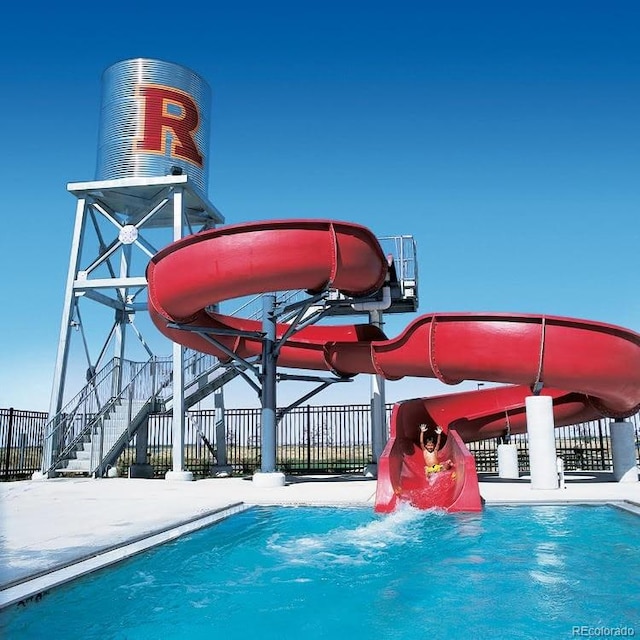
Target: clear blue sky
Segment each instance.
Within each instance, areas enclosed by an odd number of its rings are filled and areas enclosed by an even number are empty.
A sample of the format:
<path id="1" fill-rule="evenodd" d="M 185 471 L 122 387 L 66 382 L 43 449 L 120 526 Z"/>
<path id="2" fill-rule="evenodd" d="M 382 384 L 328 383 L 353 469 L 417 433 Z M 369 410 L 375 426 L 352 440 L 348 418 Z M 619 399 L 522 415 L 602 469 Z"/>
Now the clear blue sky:
<path id="1" fill-rule="evenodd" d="M 4 144 L 1 252 L 0 407 L 47 410 L 59 330 L 75 203 L 65 184 L 94 179 L 102 71 L 119 60 L 143 56 L 175 62 L 199 72 L 213 88 L 209 197 L 230 223 L 269 218 L 333 218 L 365 224 L 377 235 L 413 234 L 418 245 L 421 311 L 512 311 L 570 316 L 608 322 L 640 331 L 640 299 L 636 288 L 640 239 L 640 3 L 631 0 L 392 2 L 274 2 L 160 2 L 91 4 L 57 3 L 38 10 L 30 3 L 14 3 L 4 13 L 1 117 Z M 391 318 L 385 329 L 393 337 L 412 319 L 409 315 Z M 394 383 L 392 399 L 404 396 L 400 383 Z"/>

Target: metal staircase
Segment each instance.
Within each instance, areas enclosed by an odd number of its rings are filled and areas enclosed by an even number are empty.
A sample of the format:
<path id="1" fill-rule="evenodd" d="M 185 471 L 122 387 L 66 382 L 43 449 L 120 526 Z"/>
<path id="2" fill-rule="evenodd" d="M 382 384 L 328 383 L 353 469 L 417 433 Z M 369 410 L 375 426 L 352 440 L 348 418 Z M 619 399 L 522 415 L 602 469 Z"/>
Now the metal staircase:
<path id="1" fill-rule="evenodd" d="M 43 473 L 47 475 L 92 475 L 97 477 L 105 474 L 108 467 L 114 463 L 121 451 L 150 413 L 156 409 L 158 401 L 171 383 L 171 365 L 169 361 L 153 358 L 143 364 L 115 358 L 90 379 L 86 386 L 55 416 L 47 423 L 45 436 L 53 445 L 44 447 Z"/>
<path id="2" fill-rule="evenodd" d="M 172 397 L 172 362 L 170 358 L 163 359 L 154 357 L 143 364 L 115 358 L 94 376 L 78 395 L 71 400 L 46 426 L 45 437 L 53 442 L 51 460 L 43 460 L 43 473 L 47 475 L 84 476 L 102 477 L 110 467 L 114 466 L 119 456 L 151 413 L 163 412 L 170 409 Z M 238 373 L 214 357 L 188 350 L 185 360 L 185 407 L 189 408 L 227 382 Z M 113 393 L 121 384 L 125 384 L 120 392 Z"/>
<path id="3" fill-rule="evenodd" d="M 106 468 L 115 462 L 113 458 L 118 452 L 118 443 L 126 436 L 125 445 L 149 412 L 145 402 L 140 400 L 134 400 L 125 405 L 117 403 L 113 404 L 111 408 L 101 419 L 96 421 L 76 445 L 74 453 L 75 457 L 66 459 L 62 465 L 56 469 L 56 474 L 71 475 L 101 475 L 101 469 Z"/>
<path id="4" fill-rule="evenodd" d="M 170 411 L 172 407 L 172 359 L 153 357 L 144 363 L 114 358 L 91 378 L 86 385 L 46 426 L 42 473 L 47 476 L 104 476 L 151 414 Z M 187 410 L 239 375 L 243 375 L 242 365 L 231 361 L 223 362 L 214 356 L 186 349 L 185 354 L 184 389 L 184 405 Z M 390 248 L 390 274 L 391 306 L 386 312 L 402 313 L 417 310 L 417 277 L 414 242 L 410 235 L 379 239 Z M 277 294 L 277 303 L 283 311 L 278 319 L 281 323 L 291 321 L 297 311 L 286 311 L 309 294 L 304 291 L 286 291 Z M 262 294 L 252 298 L 231 314 L 259 320 L 262 313 Z M 326 300 L 332 301 L 328 313 L 335 315 L 354 313 L 350 299 L 336 299 L 335 292 L 327 292 Z"/>

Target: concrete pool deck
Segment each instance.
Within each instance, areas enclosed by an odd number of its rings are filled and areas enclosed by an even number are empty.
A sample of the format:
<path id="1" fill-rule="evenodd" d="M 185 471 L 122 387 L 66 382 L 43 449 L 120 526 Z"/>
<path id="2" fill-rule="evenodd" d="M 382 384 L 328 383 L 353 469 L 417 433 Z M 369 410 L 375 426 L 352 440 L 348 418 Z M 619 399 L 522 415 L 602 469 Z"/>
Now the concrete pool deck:
<path id="1" fill-rule="evenodd" d="M 284 486 L 267 488 L 257 486 L 248 478 L 218 478 L 189 482 L 119 478 L 99 479 L 61 479 L 0 483 L 0 608 L 36 595 L 52 587 L 199 528 L 250 506 L 261 505 L 365 506 L 373 508 L 376 488 L 376 479 L 350 476 L 309 476 L 288 478 Z M 626 503 L 634 511 L 640 514 L 640 482 L 617 483 L 607 472 L 571 472 L 566 474 L 566 487 L 555 490 L 532 489 L 527 476 L 512 480 L 499 479 L 496 474 L 480 474 L 480 491 L 486 506 L 515 503 L 569 503 L 602 502 Z"/>

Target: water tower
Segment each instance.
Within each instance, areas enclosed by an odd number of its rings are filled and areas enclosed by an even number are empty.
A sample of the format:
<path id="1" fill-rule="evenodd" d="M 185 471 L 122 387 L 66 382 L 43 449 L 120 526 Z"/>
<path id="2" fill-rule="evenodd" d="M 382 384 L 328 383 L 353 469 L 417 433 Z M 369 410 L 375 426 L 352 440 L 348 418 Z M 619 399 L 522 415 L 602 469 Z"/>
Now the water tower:
<path id="1" fill-rule="evenodd" d="M 162 247 L 179 238 L 224 222 L 224 218 L 207 198 L 211 89 L 199 75 L 180 65 L 158 60 L 138 58 L 121 61 L 106 69 L 103 75 L 96 180 L 69 184 L 66 189 L 77 198 L 74 226 L 43 458 L 43 471 L 50 469 L 53 458 L 79 431 L 68 419 L 81 403 L 94 402 L 90 411 L 110 413 L 106 403 L 121 394 L 123 388 L 141 373 L 146 361 L 155 357 L 153 341 L 158 341 L 157 332 L 148 325 L 151 341 L 145 335 L 147 319 L 147 285 L 144 272 L 149 259 Z M 170 378 L 174 416 L 180 416 L 178 429 L 184 422 L 184 348 L 173 344 Z M 58 424 L 63 414 L 67 422 L 63 430 Z M 83 387 L 76 397 L 69 395 Z"/>

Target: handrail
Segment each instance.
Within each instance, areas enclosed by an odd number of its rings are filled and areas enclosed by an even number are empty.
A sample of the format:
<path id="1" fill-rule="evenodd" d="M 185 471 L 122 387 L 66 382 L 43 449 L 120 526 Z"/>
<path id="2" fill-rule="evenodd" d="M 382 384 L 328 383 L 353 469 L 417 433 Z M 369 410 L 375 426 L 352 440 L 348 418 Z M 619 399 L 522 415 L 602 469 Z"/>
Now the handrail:
<path id="1" fill-rule="evenodd" d="M 162 390 L 166 388 L 172 377 L 171 364 L 170 360 L 151 357 L 138 371 L 122 391 L 110 402 L 110 408 L 121 406 L 126 406 L 127 413 L 126 428 L 119 432 L 112 433 L 105 446 L 104 421 L 108 418 L 106 410 L 86 428 L 91 431 L 96 427 L 100 428 L 100 446 L 96 455 L 96 448 L 92 448 L 90 471 L 92 475 L 103 470 L 105 462 L 122 437 L 124 433 L 128 434 L 127 441 L 136 433 L 131 430 L 131 425 L 136 422 L 136 418 L 145 411 L 149 412 L 154 406 L 154 401 Z M 134 413 L 133 408 L 135 400 L 141 403 Z"/>
<path id="2" fill-rule="evenodd" d="M 115 358 L 90 380 L 88 384 L 55 416 L 46 424 L 43 451 L 42 473 L 47 475 L 62 461 L 91 430 L 95 425 L 107 415 L 110 409 L 125 399 L 133 400 L 132 389 L 136 395 L 135 399 L 149 401 L 156 397 L 171 380 L 171 369 L 169 360 L 153 357 L 144 363 L 125 361 Z M 163 365 L 167 365 L 167 370 L 159 377 L 157 369 Z M 122 385 L 122 380 L 129 380 L 119 391 L 117 385 Z M 141 379 L 145 380 L 142 386 L 138 383 Z M 150 374 L 145 378 L 146 373 Z"/>
<path id="3" fill-rule="evenodd" d="M 104 390 L 106 379 L 110 387 L 114 371 L 120 359 L 114 358 L 109 362 L 88 381 L 86 386 L 75 396 L 54 416 L 50 418 L 46 424 L 43 447 L 43 459 L 42 463 L 43 473 L 49 472 L 53 465 L 53 461 L 57 456 L 61 445 L 62 451 L 66 449 L 65 441 L 77 439 L 75 435 L 69 436 L 74 431 L 84 431 L 84 427 L 73 429 L 77 418 L 83 423 L 88 415 L 94 415 L 100 412 L 102 407 L 99 389 Z M 58 446 L 50 446 L 47 441 L 55 441 Z"/>

